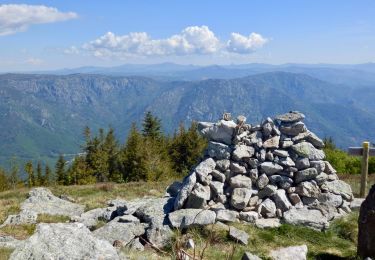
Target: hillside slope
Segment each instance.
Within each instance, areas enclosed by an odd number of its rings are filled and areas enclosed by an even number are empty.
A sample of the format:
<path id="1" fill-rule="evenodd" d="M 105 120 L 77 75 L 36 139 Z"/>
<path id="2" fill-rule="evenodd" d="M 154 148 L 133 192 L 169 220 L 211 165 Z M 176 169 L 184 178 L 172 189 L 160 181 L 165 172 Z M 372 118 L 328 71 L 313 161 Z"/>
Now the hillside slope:
<path id="1" fill-rule="evenodd" d="M 34 75 L 8 74 L 0 75 L 0 161 L 4 162 L 14 155 L 24 160 L 31 159 L 53 160 L 60 153 L 70 154 L 77 153 L 81 144 L 83 127 L 87 125 L 94 129 L 101 127 L 113 126 L 121 139 L 124 139 L 132 122 L 140 123 L 146 110 L 151 110 L 162 119 L 166 131 L 173 132 L 180 122 L 188 123 L 193 120 L 217 120 L 225 112 L 230 112 L 235 115 L 240 114 L 246 115 L 250 123 L 257 123 L 267 116 L 271 116 L 291 110 L 300 110 L 306 114 L 310 128 L 320 136 L 333 136 L 337 143 L 343 147 L 354 144 L 358 144 L 365 139 L 375 140 L 375 119 L 375 115 L 367 111 L 372 111 L 372 106 L 362 107 L 350 88 L 321 81 L 306 75 L 281 72 L 272 72 L 236 79 L 212 79 L 200 81 L 160 81 L 142 77 L 128 77 L 78 74 L 68 75 Z M 367 89 L 370 96 L 375 94 L 374 89 Z"/>

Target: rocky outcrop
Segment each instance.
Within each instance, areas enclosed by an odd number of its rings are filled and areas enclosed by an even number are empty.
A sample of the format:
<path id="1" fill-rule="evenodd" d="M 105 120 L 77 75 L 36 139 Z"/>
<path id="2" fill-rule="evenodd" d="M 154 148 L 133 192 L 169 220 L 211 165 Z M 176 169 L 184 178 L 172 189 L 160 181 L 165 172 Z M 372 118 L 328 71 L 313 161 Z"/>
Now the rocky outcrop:
<path id="1" fill-rule="evenodd" d="M 84 211 L 84 206 L 61 199 L 53 195 L 49 189 L 45 188 L 33 188 L 29 193 L 28 197 L 21 205 L 21 209 L 22 211 L 26 210 L 34 212 L 38 214 L 59 215 L 72 217 L 81 215 Z"/>
<path id="2" fill-rule="evenodd" d="M 375 258 L 375 185 L 373 185 L 368 194 L 365 200 L 362 204 L 360 208 L 360 213 L 358 221 L 358 226 L 359 230 L 358 237 L 358 255 L 364 258 Z"/>
<path id="3" fill-rule="evenodd" d="M 37 227 L 36 232 L 19 247 L 17 247 L 10 257 L 11 260 L 27 259 L 31 260 L 48 259 L 80 259 L 115 260 L 119 258 L 115 248 L 107 241 L 99 239 L 92 235 L 90 231 L 81 223 L 59 223 L 55 224 L 39 224 Z"/>
<path id="4" fill-rule="evenodd" d="M 185 212 L 189 217 L 193 209 L 206 210 L 208 216 L 212 215 L 212 219 L 203 221 L 212 222 L 214 215 L 210 211 L 215 212 L 217 221 L 232 222 L 239 220 L 243 221 L 256 222 L 263 218 L 278 218 L 288 223 L 305 225 L 312 228 L 321 230 L 328 227 L 329 221 L 350 211 L 350 201 L 354 200 L 350 186 L 337 178 L 336 172 L 329 162 L 325 161 L 325 155 L 323 150 L 324 142 L 307 128 L 303 121 L 305 117 L 302 113 L 293 111 L 276 117 L 275 119 L 267 118 L 259 125 L 254 126 L 247 124 L 245 116 L 239 116 L 236 122 L 232 121 L 227 113 L 218 123 L 200 123 L 199 128 L 203 136 L 207 138 L 209 142 L 204 158 L 185 178 L 176 197 L 174 207 L 175 213 L 170 214 L 176 227 L 189 226 L 195 224 L 188 216 L 185 220 L 181 214 Z M 255 215 L 246 215 L 253 211 Z M 217 207 L 223 209 L 218 212 Z"/>
<path id="5" fill-rule="evenodd" d="M 271 259 L 278 260 L 288 260 L 286 259 L 295 260 L 305 260 L 307 259 L 307 255 L 308 249 L 306 245 L 302 245 L 300 246 L 294 246 L 276 249 L 277 250 L 272 250 L 269 255 L 270 255 Z"/>

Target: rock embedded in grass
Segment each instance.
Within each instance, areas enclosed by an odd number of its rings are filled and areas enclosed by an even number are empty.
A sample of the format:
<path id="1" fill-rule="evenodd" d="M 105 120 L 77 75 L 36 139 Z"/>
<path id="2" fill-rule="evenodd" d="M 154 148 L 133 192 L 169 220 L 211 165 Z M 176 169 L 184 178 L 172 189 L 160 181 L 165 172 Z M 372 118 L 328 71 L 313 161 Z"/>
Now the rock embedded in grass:
<path id="1" fill-rule="evenodd" d="M 230 226 L 229 229 L 229 236 L 235 241 L 244 245 L 246 245 L 248 244 L 249 234 L 248 234 L 244 231 L 236 228 L 232 226 Z"/>

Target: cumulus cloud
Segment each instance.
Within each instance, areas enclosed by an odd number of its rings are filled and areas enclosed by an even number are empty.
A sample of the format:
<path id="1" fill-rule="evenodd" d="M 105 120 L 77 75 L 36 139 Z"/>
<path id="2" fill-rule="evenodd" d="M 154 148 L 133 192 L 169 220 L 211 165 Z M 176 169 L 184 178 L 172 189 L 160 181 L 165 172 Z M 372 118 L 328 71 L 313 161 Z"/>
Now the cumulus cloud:
<path id="1" fill-rule="evenodd" d="M 184 29 L 180 34 L 176 34 L 164 39 L 153 39 L 145 32 L 137 32 L 129 33 L 128 35 L 118 36 L 111 32 L 109 32 L 95 40 L 88 43 L 83 46 L 83 49 L 91 51 L 96 57 L 104 57 L 116 55 L 134 56 L 137 55 L 141 56 L 170 55 L 203 54 L 216 53 L 220 48 L 220 41 L 210 29 L 206 26 L 192 26 Z"/>
<path id="2" fill-rule="evenodd" d="M 227 43 L 227 48 L 229 52 L 233 52 L 242 54 L 251 53 L 262 46 L 267 43 L 268 40 L 261 35 L 256 33 L 252 33 L 248 36 L 245 36 L 238 33 L 231 33 L 231 36 Z"/>
<path id="3" fill-rule="evenodd" d="M 184 29 L 179 33 L 163 39 L 154 39 L 145 32 L 133 32 L 126 35 L 119 35 L 109 32 L 98 38 L 83 45 L 81 49 L 87 51 L 94 56 L 102 58 L 115 57 L 129 57 L 140 56 L 144 57 L 151 56 L 179 56 L 193 54 L 213 54 L 223 52 L 247 53 L 263 46 L 268 41 L 259 34 L 253 33 L 248 37 L 233 32 L 230 39 L 227 43 L 221 41 L 216 37 L 215 33 L 206 26 L 191 26 Z M 64 53 L 73 53 L 68 48 Z"/>
<path id="4" fill-rule="evenodd" d="M 57 9 L 52 7 L 48 7 L 43 5 L 37 5 L 15 4 L 4 4 L 0 6 L 0 36 L 12 34 L 18 32 L 25 31 L 30 25 L 37 24 L 50 23 L 68 20 L 77 18 L 79 16 L 73 12 L 61 12 Z"/>

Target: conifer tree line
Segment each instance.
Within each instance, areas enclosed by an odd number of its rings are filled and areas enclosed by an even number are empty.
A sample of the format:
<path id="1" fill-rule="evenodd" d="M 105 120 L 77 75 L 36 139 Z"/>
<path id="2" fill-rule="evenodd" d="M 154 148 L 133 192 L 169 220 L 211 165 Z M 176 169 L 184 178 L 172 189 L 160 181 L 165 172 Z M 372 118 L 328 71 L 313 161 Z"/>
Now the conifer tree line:
<path id="1" fill-rule="evenodd" d="M 126 140 L 123 144 L 116 138 L 114 129 L 110 127 L 107 131 L 100 129 L 95 135 L 88 126 L 83 130 L 84 140 L 82 147 L 82 152 L 69 162 L 65 160 L 64 156 L 60 155 L 53 170 L 48 165 L 42 166 L 41 161 L 34 166 L 31 160 L 25 164 L 23 169 L 27 176 L 26 181 L 18 178 L 20 170 L 16 165 L 8 173 L 0 169 L 0 191 L 13 188 L 20 183 L 29 187 L 55 185 L 77 185 L 90 184 L 98 182 L 111 182 L 154 181 L 183 176 L 198 162 L 208 142 L 198 134 L 196 123 L 192 123 L 188 129 L 182 123 L 172 136 L 163 133 L 161 120 L 150 112 L 146 112 L 140 128 L 133 122 Z"/>

